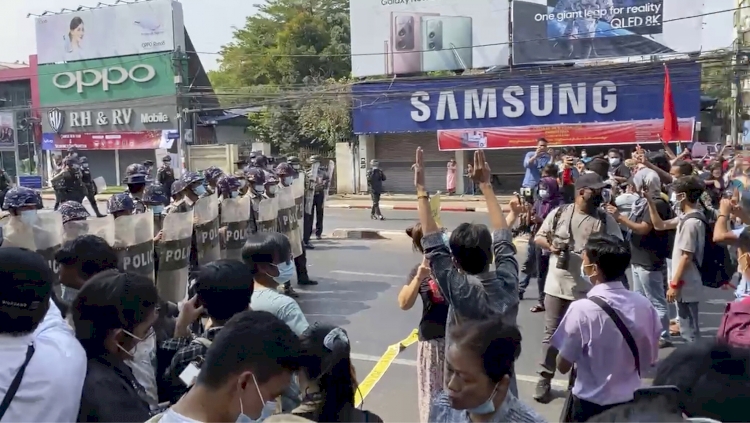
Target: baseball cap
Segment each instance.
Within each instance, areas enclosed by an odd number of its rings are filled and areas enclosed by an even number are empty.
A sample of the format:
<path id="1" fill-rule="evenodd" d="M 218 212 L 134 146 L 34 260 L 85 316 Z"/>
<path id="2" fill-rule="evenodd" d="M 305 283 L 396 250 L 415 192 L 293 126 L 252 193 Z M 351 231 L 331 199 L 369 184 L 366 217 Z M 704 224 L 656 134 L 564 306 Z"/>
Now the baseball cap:
<path id="1" fill-rule="evenodd" d="M 54 274 L 45 260 L 40 254 L 26 249 L 11 247 L 0 249 L 0 278 L 3 282 L 0 286 L 0 312 L 13 314 L 18 313 L 32 312 L 43 306 L 49 299 L 54 279 Z"/>
<path id="2" fill-rule="evenodd" d="M 596 190 L 611 186 L 601 178 L 602 177 L 595 173 L 584 173 L 578 177 L 578 178 L 575 182 L 575 189 L 578 190 L 585 188 Z"/>

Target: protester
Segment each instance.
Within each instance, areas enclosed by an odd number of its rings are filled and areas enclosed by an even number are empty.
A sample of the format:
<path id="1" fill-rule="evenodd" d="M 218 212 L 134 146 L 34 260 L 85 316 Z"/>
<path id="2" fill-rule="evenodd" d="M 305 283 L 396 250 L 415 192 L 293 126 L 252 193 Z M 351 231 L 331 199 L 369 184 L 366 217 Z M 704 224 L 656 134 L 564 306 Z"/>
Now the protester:
<path id="1" fill-rule="evenodd" d="M 83 285 L 94 276 L 106 270 L 117 269 L 118 265 L 118 257 L 116 251 L 102 238 L 92 235 L 83 235 L 65 243 L 55 254 L 55 261 L 59 266 L 59 279 L 62 285 L 62 299 L 68 302 L 72 302 Z"/>
<path id="2" fill-rule="evenodd" d="M 623 183 L 627 181 L 631 176 L 630 170 L 624 162 L 622 152 L 615 148 L 613 148 L 608 151 L 610 170 L 609 178 L 615 180 L 618 185 Z"/>
<path id="3" fill-rule="evenodd" d="M 735 290 L 735 296 L 736 300 L 740 301 L 750 296 L 750 231 L 747 230 L 748 226 L 744 225 L 736 229 L 731 230 L 728 228 L 730 216 L 741 219 L 741 221 L 750 223 L 750 217 L 747 210 L 734 204 L 732 199 L 722 199 L 720 204 L 718 220 L 714 228 L 713 237 L 713 241 L 728 244 L 737 248 L 737 254 L 738 270 L 740 274 L 740 279 Z"/>
<path id="4" fill-rule="evenodd" d="M 146 391 L 138 382 L 126 362 L 134 358 L 139 344 L 155 334 L 152 327 L 158 317 L 158 294 L 152 280 L 141 276 L 111 270 L 97 274 L 84 284 L 73 303 L 72 312 L 76 336 L 86 352 L 88 363 L 77 422 L 146 422 L 152 415 Z"/>
<path id="5" fill-rule="evenodd" d="M 245 422 L 260 421 L 274 413 L 276 406 L 275 399 L 287 389 L 292 380 L 292 375 L 300 368 L 300 343 L 298 338 L 284 322 L 264 311 L 246 311 L 232 317 L 217 335 L 207 352 L 194 386 L 176 403 L 164 413 L 154 418 L 151 422 L 171 423 L 220 422 Z"/>
<path id="6" fill-rule="evenodd" d="M 446 355 L 448 366 L 452 370 L 443 392 L 432 403 L 428 421 L 437 423 L 502 422 L 542 422 L 546 421 L 531 408 L 518 399 L 511 389 L 514 363 L 521 353 L 521 334 L 517 327 L 507 324 L 501 315 L 497 315 L 490 319 L 483 321 L 465 321 L 450 328 L 450 342 Z"/>
<path id="7" fill-rule="evenodd" d="M 380 417 L 368 411 L 355 408 L 355 393 L 357 389 L 357 382 L 352 371 L 353 367 L 350 359 L 351 347 L 348 335 L 343 329 L 332 325 L 314 324 L 300 338 L 301 344 L 299 377 L 302 402 L 292 413 L 316 422 L 383 422 Z"/>
<path id="8" fill-rule="evenodd" d="M 593 285 L 585 298 L 571 303 L 550 341 L 550 345 L 558 350 L 557 368 L 563 375 L 572 370 L 574 363 L 577 372 L 572 393 L 573 397 L 572 410 L 573 421 L 582 422 L 612 407 L 632 400 L 634 391 L 641 386 L 641 374 L 655 365 L 658 359 L 658 342 L 662 327 L 659 321 L 659 316 L 649 300 L 640 294 L 629 291 L 621 282 L 630 261 L 630 253 L 626 244 L 619 238 L 606 234 L 592 234 L 586 242 L 582 256 L 581 276 Z"/>
<path id="9" fill-rule="evenodd" d="M 403 310 L 410 310 L 414 305 L 418 296 L 422 301 L 422 316 L 418 326 L 417 363 L 418 407 L 421 423 L 428 422 L 429 407 L 432 400 L 442 389 L 444 385 L 445 353 L 445 333 L 449 307 L 432 275 L 421 244 L 423 236 L 422 225 L 418 223 L 406 230 L 407 235 L 411 238 L 414 251 L 419 252 L 423 257 L 421 263 L 415 266 L 408 276 L 406 285 L 402 287 L 398 297 L 399 307 Z"/>
<path id="10" fill-rule="evenodd" d="M 3 367 L 0 377 L 0 391 L 4 392 L 0 415 L 0 421 L 15 422 L 74 422 L 78 417 L 81 394 L 86 374 L 86 354 L 58 309 L 51 300 L 52 291 L 55 275 L 41 255 L 19 248 L 2 248 L 0 253 L 0 351 Z"/>

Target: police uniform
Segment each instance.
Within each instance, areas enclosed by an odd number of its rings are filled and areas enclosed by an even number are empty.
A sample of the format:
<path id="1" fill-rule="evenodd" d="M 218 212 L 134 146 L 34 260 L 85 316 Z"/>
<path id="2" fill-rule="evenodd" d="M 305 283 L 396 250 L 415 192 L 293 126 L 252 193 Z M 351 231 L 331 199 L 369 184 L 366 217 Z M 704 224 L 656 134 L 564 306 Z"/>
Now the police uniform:
<path id="1" fill-rule="evenodd" d="M 85 157 L 80 157 L 81 166 L 81 177 L 84 185 L 86 189 L 86 197 L 89 201 L 93 210 L 98 217 L 104 217 L 104 215 L 100 213 L 97 202 L 95 198 L 96 192 L 96 186 L 94 182 L 89 168 L 83 165 L 88 163 L 88 161 Z"/>
<path id="2" fill-rule="evenodd" d="M 175 182 L 174 170 L 167 164 L 171 161 L 163 161 L 163 165 L 157 170 L 157 182 L 164 186 L 166 193 L 171 193 L 172 184 Z M 165 205 L 169 205 L 168 201 Z"/>
<path id="3" fill-rule="evenodd" d="M 70 201 L 82 202 L 86 195 L 86 188 L 83 182 L 82 175 L 79 169 L 69 168 L 63 171 L 61 186 L 62 191 L 61 202 Z"/>

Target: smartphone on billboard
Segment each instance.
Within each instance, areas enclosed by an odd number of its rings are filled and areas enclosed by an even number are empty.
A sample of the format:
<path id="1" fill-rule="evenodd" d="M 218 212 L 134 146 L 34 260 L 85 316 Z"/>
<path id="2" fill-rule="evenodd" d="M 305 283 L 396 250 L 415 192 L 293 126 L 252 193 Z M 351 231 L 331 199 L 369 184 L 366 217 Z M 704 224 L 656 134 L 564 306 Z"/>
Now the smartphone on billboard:
<path id="1" fill-rule="evenodd" d="M 419 13 L 405 13 L 391 12 L 390 59 L 390 73 L 395 75 L 402 74 L 416 73 L 421 71 L 421 54 L 422 40 L 421 19 L 426 16 L 439 16 L 439 14 Z"/>
<path id="2" fill-rule="evenodd" d="M 472 21 L 471 17 L 451 16 L 442 16 L 438 17 L 423 17 L 421 22 L 422 34 L 422 71 L 459 70 L 471 69 L 473 64 L 472 55 Z"/>
<path id="3" fill-rule="evenodd" d="M 483 131 L 466 131 L 462 133 L 461 140 L 462 148 L 471 149 L 482 149 L 487 148 L 487 137 Z"/>

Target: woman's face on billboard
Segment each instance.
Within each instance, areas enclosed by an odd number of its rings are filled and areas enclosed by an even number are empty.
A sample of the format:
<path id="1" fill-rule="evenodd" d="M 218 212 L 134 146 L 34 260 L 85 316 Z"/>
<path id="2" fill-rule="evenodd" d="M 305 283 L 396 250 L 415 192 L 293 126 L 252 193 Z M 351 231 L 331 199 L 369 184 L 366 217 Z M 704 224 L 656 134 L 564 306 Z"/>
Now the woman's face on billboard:
<path id="1" fill-rule="evenodd" d="M 77 27 L 70 31 L 71 40 L 74 41 L 80 41 L 84 36 L 85 31 L 83 22 L 81 24 L 77 26 Z"/>

